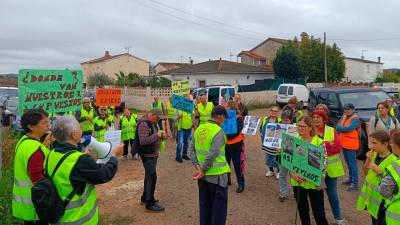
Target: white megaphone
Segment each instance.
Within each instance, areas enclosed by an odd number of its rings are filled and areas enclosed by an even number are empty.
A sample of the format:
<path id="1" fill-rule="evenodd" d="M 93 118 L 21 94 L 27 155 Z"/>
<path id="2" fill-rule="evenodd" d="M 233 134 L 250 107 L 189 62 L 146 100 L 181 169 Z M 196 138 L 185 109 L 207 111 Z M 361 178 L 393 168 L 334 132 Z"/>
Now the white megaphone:
<path id="1" fill-rule="evenodd" d="M 81 144 L 85 147 L 89 147 L 95 151 L 98 159 L 96 163 L 100 163 L 104 164 L 108 162 L 108 161 L 111 157 L 112 146 L 110 142 L 107 142 L 107 141 L 103 143 L 98 141 L 93 137 L 89 135 L 86 135 L 81 138 Z"/>

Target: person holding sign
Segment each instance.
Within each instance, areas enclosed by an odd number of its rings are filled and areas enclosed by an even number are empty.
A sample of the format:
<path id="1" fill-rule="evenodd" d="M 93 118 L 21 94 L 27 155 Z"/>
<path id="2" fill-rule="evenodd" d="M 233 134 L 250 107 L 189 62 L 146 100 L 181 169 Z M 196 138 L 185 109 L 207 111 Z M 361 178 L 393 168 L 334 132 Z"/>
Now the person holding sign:
<path id="1" fill-rule="evenodd" d="M 182 159 L 186 160 L 190 160 L 190 159 L 187 154 L 188 153 L 188 149 L 189 141 L 190 139 L 193 126 L 193 114 L 190 114 L 179 110 L 178 113 L 176 120 L 177 130 L 178 128 L 177 135 L 176 160 L 178 162 L 183 162 Z M 182 149 L 183 147 L 183 151 L 182 153 Z"/>
<path id="2" fill-rule="evenodd" d="M 399 195 L 400 187 L 400 160 L 398 159 L 390 165 L 385 168 L 386 175 L 382 180 L 379 187 L 380 194 L 381 194 L 384 200 L 386 211 L 385 213 L 378 213 L 378 218 L 376 219 L 382 223 L 380 224 L 395 225 L 400 224 L 400 193 Z M 400 157 L 400 131 L 396 130 L 392 132 L 390 145 L 393 152 L 397 157 Z"/>
<path id="3" fill-rule="evenodd" d="M 300 117 L 302 117 L 304 114 L 302 110 L 298 110 L 298 101 L 296 96 L 294 96 L 290 98 L 287 105 L 282 109 L 282 111 L 286 111 L 287 110 L 291 112 L 291 119 L 292 123 L 297 123 Z"/>
<path id="4" fill-rule="evenodd" d="M 199 123 L 201 124 L 205 124 L 210 118 L 211 120 L 211 114 L 214 107 L 214 106 L 212 102 L 207 102 L 207 96 L 204 94 L 206 93 L 202 93 L 199 98 L 200 102 L 197 105 L 197 112 L 196 117 L 200 118 L 199 119 Z"/>
<path id="5" fill-rule="evenodd" d="M 137 116 L 136 114 L 132 114 L 128 107 L 124 109 L 124 113 L 120 118 L 120 123 L 119 127 L 121 128 L 121 140 L 123 141 L 124 145 L 123 159 L 127 159 L 129 144 L 131 148 L 132 159 L 135 160 L 137 159 L 135 155 L 136 155 L 135 142 L 135 137 L 137 121 Z"/>
<path id="6" fill-rule="evenodd" d="M 224 122 L 227 115 L 226 109 L 222 106 L 217 106 L 213 108 L 211 118 L 208 122 L 202 124 L 196 129 L 192 140 L 191 149 L 191 159 L 196 170 L 192 177 L 193 179 L 198 181 L 199 193 L 200 221 L 200 225 L 225 225 L 227 213 L 228 195 L 228 173 L 230 172 L 230 168 L 226 160 L 225 153 L 226 138 L 221 126 Z"/>
<path id="7" fill-rule="evenodd" d="M 100 105 L 99 110 L 100 115 L 94 118 L 93 122 L 94 124 L 95 138 L 100 142 L 104 142 L 105 140 L 105 136 L 104 136 L 106 131 L 111 125 L 112 122 L 107 115 L 107 107 L 103 106 L 101 106 Z"/>
<path id="8" fill-rule="evenodd" d="M 176 115 L 176 108 L 175 110 L 172 106 L 172 97 L 170 96 L 167 100 L 166 107 L 167 115 L 169 126 L 171 132 L 173 137 L 175 137 L 176 133 L 175 127 L 175 123 L 174 123 Z"/>
<path id="9" fill-rule="evenodd" d="M 244 124 L 243 117 L 242 117 L 238 108 L 236 104 L 233 100 L 230 100 L 227 105 L 226 110 L 236 110 L 237 129 L 236 133 L 226 135 L 227 141 L 225 148 L 225 156 L 229 166 L 232 160 L 237 180 L 238 186 L 236 190 L 237 193 L 240 193 L 244 191 L 245 184 L 244 175 L 241 166 L 241 156 L 243 148 L 244 142 L 244 137 L 242 131 Z M 231 177 L 229 172 L 227 177 L 229 178 L 228 182 L 230 183 Z"/>
<path id="10" fill-rule="evenodd" d="M 30 109 L 23 114 L 21 118 L 21 126 L 26 133 L 21 138 L 16 145 L 14 165 L 14 181 L 12 207 L 12 213 L 13 217 L 23 220 L 27 224 L 37 225 L 48 224 L 39 220 L 31 199 L 31 189 L 33 185 L 43 177 L 43 168 L 44 162 L 49 152 L 48 148 L 39 140 L 49 131 L 49 122 L 48 115 L 43 109 Z M 52 135 L 47 135 L 46 142 L 51 136 Z"/>
<path id="11" fill-rule="evenodd" d="M 81 110 L 76 112 L 75 117 L 80 124 L 83 135 L 92 135 L 94 130 L 94 128 L 93 119 L 97 116 L 95 111 L 91 104 L 90 98 L 86 97 L 83 100 L 83 105 L 81 109 Z"/>
<path id="12" fill-rule="evenodd" d="M 383 198 L 379 191 L 379 184 L 381 183 L 382 179 L 387 173 L 386 168 L 395 161 L 398 159 L 391 151 L 390 146 L 391 141 L 389 135 L 386 131 L 376 131 L 369 136 L 369 141 L 371 145 L 371 151 L 367 152 L 367 158 L 364 167 L 366 174 L 364 185 L 362 186 L 360 194 L 357 201 L 357 210 L 367 210 L 371 216 L 373 225 L 382 224 L 378 222 L 378 215 L 384 213 L 384 205 Z M 382 220 L 383 217 L 384 216 L 379 216 Z"/>
<path id="13" fill-rule="evenodd" d="M 344 223 L 343 218 L 341 214 L 339 198 L 337 190 L 337 178 L 345 175 L 342 163 L 340 159 L 340 146 L 339 137 L 334 128 L 327 125 L 328 117 L 325 111 L 317 110 L 312 113 L 313 123 L 317 131 L 320 138 L 323 139 L 327 154 L 327 161 L 325 182 L 326 186 L 326 191 L 328 198 L 334 217 L 336 225 L 340 225 Z"/>
<path id="14" fill-rule="evenodd" d="M 269 170 L 266 174 L 266 177 L 272 177 L 272 176 L 276 175 L 277 179 L 279 178 L 279 171 L 278 164 L 276 160 L 277 150 L 276 148 L 271 148 L 267 147 L 262 144 L 261 149 L 261 150 L 265 152 L 265 162 Z M 269 116 L 265 116 L 263 119 L 262 124 L 260 127 L 260 129 L 261 143 L 265 142 L 264 141 L 265 134 L 267 129 L 267 124 L 270 123 L 279 123 L 281 122 L 281 118 L 279 116 L 279 112 L 280 110 L 278 106 L 274 106 L 270 109 L 270 113 Z M 277 171 L 275 175 L 274 169 L 276 167 Z"/>
<path id="15" fill-rule="evenodd" d="M 296 200 L 297 204 L 297 208 L 301 219 L 302 225 L 311 225 L 309 210 L 309 202 L 310 202 L 316 224 L 319 225 L 328 225 L 325 213 L 324 202 L 324 195 L 322 190 L 318 189 L 318 187 L 310 181 L 306 180 L 299 175 L 291 171 L 290 170 L 291 182 Z M 319 138 L 316 131 L 313 126 L 312 122 L 312 118 L 308 116 L 303 117 L 299 118 L 297 125 L 299 137 L 303 140 L 312 144 L 316 146 L 323 144 L 323 140 Z"/>

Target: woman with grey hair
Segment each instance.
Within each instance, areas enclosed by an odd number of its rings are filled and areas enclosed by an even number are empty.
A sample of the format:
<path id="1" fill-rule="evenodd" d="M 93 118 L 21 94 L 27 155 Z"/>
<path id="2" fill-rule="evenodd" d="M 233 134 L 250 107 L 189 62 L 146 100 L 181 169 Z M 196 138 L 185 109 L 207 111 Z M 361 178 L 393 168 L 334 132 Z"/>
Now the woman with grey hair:
<path id="1" fill-rule="evenodd" d="M 58 162 L 65 158 L 54 175 L 52 179 L 62 200 L 70 200 L 65 213 L 58 222 L 63 223 L 68 223 L 81 224 L 85 222 L 89 224 L 98 224 L 99 219 L 98 214 L 98 203 L 96 195 L 96 191 L 94 185 L 105 183 L 111 180 L 117 171 L 118 162 L 116 157 L 121 155 L 123 147 L 123 143 L 119 145 L 112 150 L 112 156 L 106 164 L 97 164 L 95 160 L 88 155 L 78 150 L 78 145 L 81 141 L 82 133 L 78 122 L 73 116 L 60 116 L 53 122 L 51 130 L 53 135 L 56 140 L 53 145 L 52 151 L 48 155 L 45 165 L 48 171 L 48 174 L 52 174 Z"/>

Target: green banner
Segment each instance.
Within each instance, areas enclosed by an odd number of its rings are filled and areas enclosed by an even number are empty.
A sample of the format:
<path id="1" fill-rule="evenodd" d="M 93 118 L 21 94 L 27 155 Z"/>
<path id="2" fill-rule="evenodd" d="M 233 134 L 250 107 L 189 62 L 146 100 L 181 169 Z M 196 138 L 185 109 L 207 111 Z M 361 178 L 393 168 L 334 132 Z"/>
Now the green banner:
<path id="1" fill-rule="evenodd" d="M 22 113 L 29 109 L 36 108 L 41 108 L 45 110 L 49 113 L 56 112 L 78 111 L 81 107 L 82 98 L 81 94 L 82 88 L 82 70 L 49 70 L 27 69 L 21 69 L 18 76 L 19 98 L 19 112 Z"/>
<path id="2" fill-rule="evenodd" d="M 320 185 L 322 178 L 323 171 L 324 165 L 324 149 L 320 147 L 311 144 L 299 138 L 291 136 L 286 133 L 282 133 L 281 154 L 281 162 L 282 166 L 295 173 L 318 186 Z"/>

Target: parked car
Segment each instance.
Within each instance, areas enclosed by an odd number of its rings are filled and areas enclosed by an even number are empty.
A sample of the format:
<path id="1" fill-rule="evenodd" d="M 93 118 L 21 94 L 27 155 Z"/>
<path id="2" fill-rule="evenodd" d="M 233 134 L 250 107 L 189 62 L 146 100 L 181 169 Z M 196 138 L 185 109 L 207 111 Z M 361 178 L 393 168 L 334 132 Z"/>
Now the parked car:
<path id="1" fill-rule="evenodd" d="M 198 88 L 193 90 L 193 96 L 195 100 L 199 95 L 203 93 L 207 95 L 207 98 L 209 102 L 213 102 L 214 105 L 218 105 L 221 104 L 222 97 L 225 96 L 223 97 L 229 96 L 227 97 L 232 98 L 234 97 L 236 92 L 234 87 L 229 85 L 223 85 L 219 86 L 208 86 L 204 88 Z"/>
<path id="2" fill-rule="evenodd" d="M 393 101 L 398 103 L 399 91 L 397 88 L 389 87 L 381 87 L 380 89 L 386 92 L 393 100 Z"/>
<path id="3" fill-rule="evenodd" d="M 309 92 L 308 88 L 306 86 L 298 84 L 281 84 L 278 89 L 277 92 L 277 96 L 276 103 L 281 107 L 282 107 L 287 104 L 290 98 L 294 96 L 296 96 L 300 105 L 298 106 L 302 108 L 308 106 Z"/>
<path id="4" fill-rule="evenodd" d="M 328 116 L 329 116 L 328 124 L 334 127 L 336 126 L 344 112 L 343 106 L 347 103 L 352 103 L 355 107 L 355 111 L 360 118 L 361 122 L 361 130 L 360 134 L 361 140 L 361 147 L 358 155 L 358 159 L 363 160 L 365 159 L 365 154 L 368 150 L 368 137 L 366 129 L 370 119 L 376 112 L 377 103 L 387 100 L 388 94 L 382 90 L 378 88 L 354 87 L 342 87 L 340 88 L 323 88 L 311 89 L 308 108 L 310 112 L 315 109 L 316 105 L 321 103 L 326 104 L 329 110 Z"/>
<path id="5" fill-rule="evenodd" d="M 9 97 L 5 102 L 3 107 L 4 109 L 3 115 L 2 116 L 3 126 L 7 126 L 12 125 L 13 122 L 17 120 L 16 119 L 18 114 L 18 97 Z"/>
<path id="6" fill-rule="evenodd" d="M 0 87 L 0 94 L 1 96 L 14 97 L 18 97 L 18 88 L 12 87 Z"/>

